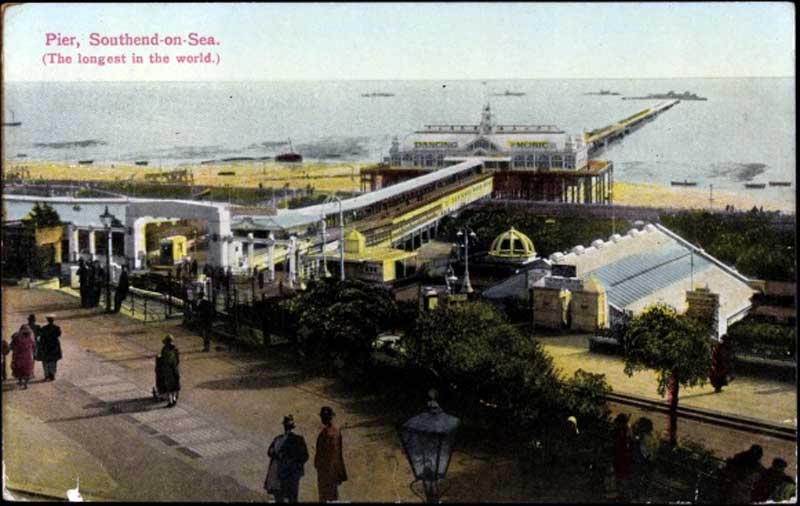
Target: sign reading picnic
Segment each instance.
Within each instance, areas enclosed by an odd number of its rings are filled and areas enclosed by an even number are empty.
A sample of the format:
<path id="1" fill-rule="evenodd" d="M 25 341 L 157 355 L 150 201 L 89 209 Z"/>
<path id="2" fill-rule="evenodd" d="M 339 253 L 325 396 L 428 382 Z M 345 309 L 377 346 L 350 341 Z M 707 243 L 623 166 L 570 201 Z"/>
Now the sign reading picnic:
<path id="1" fill-rule="evenodd" d="M 222 43 L 215 36 L 193 32 L 182 34 L 164 34 L 157 32 L 145 35 L 132 35 L 126 32 L 119 34 L 109 35 L 93 32 L 85 36 L 55 32 L 45 32 L 44 37 L 45 50 L 41 58 L 43 65 L 89 65 L 98 66 L 163 64 L 197 65 L 207 64 L 218 65 L 221 59 L 219 53 L 213 50 Z"/>

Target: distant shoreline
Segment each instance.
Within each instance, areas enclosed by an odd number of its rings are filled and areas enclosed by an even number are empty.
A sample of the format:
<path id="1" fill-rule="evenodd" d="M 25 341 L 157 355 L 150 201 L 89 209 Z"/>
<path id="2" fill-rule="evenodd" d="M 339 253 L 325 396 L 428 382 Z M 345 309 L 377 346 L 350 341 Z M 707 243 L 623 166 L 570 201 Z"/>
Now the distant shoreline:
<path id="1" fill-rule="evenodd" d="M 319 163 L 287 164 L 272 162 L 228 162 L 204 165 L 197 164 L 160 169 L 156 167 L 119 164 L 100 163 L 85 166 L 71 163 L 24 160 L 13 160 L 5 167 L 5 176 L 19 168 L 27 166 L 31 179 L 45 179 L 81 181 L 146 183 L 144 175 L 186 169 L 192 172 L 196 186 L 210 186 L 223 187 L 227 185 L 254 188 L 261 183 L 267 187 L 289 183 L 289 188 L 303 188 L 310 184 L 319 192 L 349 191 L 360 187 L 359 168 L 376 165 L 372 163 L 343 164 L 334 162 L 323 164 Z M 688 209 L 709 209 L 709 191 L 703 188 L 671 187 L 663 184 L 631 182 L 616 180 L 614 184 L 614 203 L 620 206 L 669 207 Z M 713 207 L 716 211 L 732 205 L 737 210 L 747 210 L 757 207 L 792 214 L 796 214 L 796 202 L 778 202 L 766 192 L 758 195 L 716 189 L 713 193 Z M 235 171 L 235 176 L 225 176 L 218 173 Z"/>

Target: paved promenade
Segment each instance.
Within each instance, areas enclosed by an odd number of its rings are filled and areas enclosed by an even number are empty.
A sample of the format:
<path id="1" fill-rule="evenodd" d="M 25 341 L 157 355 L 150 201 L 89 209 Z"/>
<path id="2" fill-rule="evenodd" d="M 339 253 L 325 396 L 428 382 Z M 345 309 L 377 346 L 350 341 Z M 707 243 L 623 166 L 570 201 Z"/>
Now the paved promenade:
<path id="1" fill-rule="evenodd" d="M 80 492 L 88 499 L 151 501 L 270 501 L 262 486 L 268 463 L 266 448 L 279 431 L 282 415 L 293 413 L 299 433 L 305 437 L 312 459 L 306 466 L 299 499 L 311 502 L 317 498 L 316 473 L 312 465 L 321 405 L 332 405 L 343 433 L 349 480 L 340 487 L 340 498 L 351 501 L 421 502 L 408 487 L 413 480 L 393 425 L 414 413 L 397 413 L 385 400 L 351 396 L 330 379 L 304 377 L 289 352 L 277 352 L 266 358 L 252 352 L 222 351 L 218 342 L 211 353 L 201 353 L 202 340 L 175 323 L 145 324 L 122 315 L 106 315 L 99 309 L 82 309 L 77 299 L 57 290 L 3 288 L 3 336 L 11 335 L 32 311 L 42 320 L 45 313 L 54 312 L 61 327 L 64 359 L 59 362 L 57 381 L 42 383 L 41 365 L 36 363 L 36 377 L 27 390 L 19 390 L 13 381 L 3 383 L 3 452 L 9 487 L 60 497 L 80 479 Z M 455 451 L 448 475 L 452 484 L 446 500 L 481 501 L 579 502 L 588 500 L 587 492 L 555 484 L 538 484 L 521 477 L 513 461 L 488 453 Z M 181 352 L 182 389 L 177 407 L 169 409 L 151 400 L 150 391 L 154 383 L 154 360 L 166 332 L 172 333 Z"/>

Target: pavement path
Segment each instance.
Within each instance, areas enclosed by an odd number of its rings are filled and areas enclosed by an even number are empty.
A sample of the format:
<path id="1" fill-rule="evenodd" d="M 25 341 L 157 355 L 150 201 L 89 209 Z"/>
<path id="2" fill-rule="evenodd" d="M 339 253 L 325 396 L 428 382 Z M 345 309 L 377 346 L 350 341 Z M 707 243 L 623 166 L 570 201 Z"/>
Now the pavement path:
<path id="1" fill-rule="evenodd" d="M 87 499 L 146 501 L 270 501 L 262 489 L 267 463 L 266 450 L 271 439 L 279 433 L 282 416 L 292 412 L 313 459 L 321 405 L 333 406 L 344 435 L 344 454 L 350 479 L 339 488 L 342 499 L 355 501 L 420 502 L 409 486 L 413 479 L 393 425 L 414 413 L 397 413 L 390 400 L 352 395 L 331 379 L 305 376 L 290 353 L 276 349 L 268 358 L 259 353 L 228 350 L 216 343 L 211 353 L 201 353 L 202 341 L 175 322 L 143 323 L 119 314 L 104 314 L 100 308 L 82 309 L 77 299 L 60 291 L 3 287 L 3 335 L 8 337 L 31 312 L 43 319 L 43 314 L 54 312 L 61 327 L 63 354 L 56 381 L 43 383 L 41 365 L 36 365 L 36 377 L 28 390 L 19 390 L 13 381 L 3 383 L 3 457 L 10 487 L 62 498 L 80 476 L 81 492 Z M 452 486 L 446 499 L 465 501 L 586 501 L 586 492 L 527 480 L 511 459 L 490 453 L 455 451 L 448 475 Z M 182 389 L 177 407 L 168 409 L 153 400 L 150 392 L 154 382 L 154 358 L 167 331 L 173 334 L 181 355 Z M 306 466 L 300 490 L 301 501 L 317 499 L 316 474 L 311 460 Z"/>

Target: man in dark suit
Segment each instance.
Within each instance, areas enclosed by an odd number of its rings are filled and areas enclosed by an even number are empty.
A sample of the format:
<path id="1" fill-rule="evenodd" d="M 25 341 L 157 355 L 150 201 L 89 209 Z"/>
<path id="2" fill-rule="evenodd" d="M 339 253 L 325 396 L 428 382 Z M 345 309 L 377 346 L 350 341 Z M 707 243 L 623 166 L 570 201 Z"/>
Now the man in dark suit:
<path id="1" fill-rule="evenodd" d="M 61 329 L 54 323 L 55 315 L 49 313 L 46 317 L 48 323 L 40 331 L 41 335 L 38 348 L 38 352 L 39 356 L 42 361 L 45 375 L 45 381 L 54 381 L 56 373 L 57 363 L 62 357 L 62 352 L 60 343 Z"/>
<path id="2" fill-rule="evenodd" d="M 79 279 L 79 287 L 82 307 L 89 307 L 89 270 L 85 264 L 84 260 L 81 258 L 79 261 L 79 267 L 77 272 Z"/>
<path id="3" fill-rule="evenodd" d="M 271 459 L 265 483 L 265 489 L 270 493 L 274 494 L 276 502 L 281 502 L 298 503 L 299 482 L 304 473 L 304 465 L 307 461 L 309 456 L 304 438 L 294 433 L 295 424 L 292 415 L 286 415 L 283 420 L 284 433 L 275 438 L 268 449 L 268 455 Z"/>
<path id="4" fill-rule="evenodd" d="M 115 293 L 114 308 L 114 312 L 118 313 L 124 300 L 125 300 L 128 294 L 129 288 L 129 281 L 127 269 L 127 266 L 122 266 L 122 270 L 120 274 L 117 286 Z"/>

